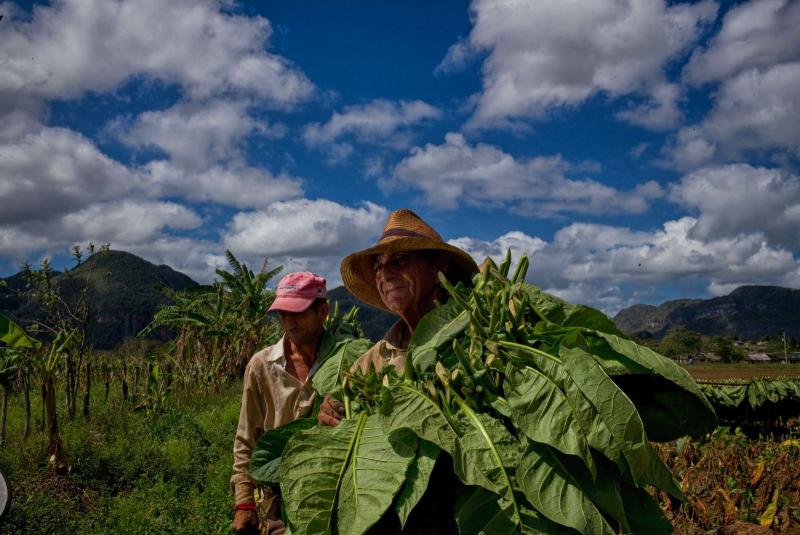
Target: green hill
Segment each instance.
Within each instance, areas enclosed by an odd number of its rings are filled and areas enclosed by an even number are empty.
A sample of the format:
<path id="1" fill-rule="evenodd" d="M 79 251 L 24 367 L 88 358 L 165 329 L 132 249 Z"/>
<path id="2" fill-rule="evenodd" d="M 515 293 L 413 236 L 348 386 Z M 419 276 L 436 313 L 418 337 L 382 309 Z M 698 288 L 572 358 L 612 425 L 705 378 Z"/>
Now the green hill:
<path id="1" fill-rule="evenodd" d="M 89 289 L 90 316 L 89 339 L 97 349 L 111 349 L 128 337 L 134 336 L 152 320 L 154 312 L 169 301 L 158 288 L 165 286 L 179 291 L 197 285 L 191 278 L 165 265 L 158 266 L 130 253 L 112 250 L 94 254 L 79 266 L 65 273 L 59 273 L 53 279 L 65 301 L 69 303 L 75 302 L 86 281 Z M 6 279 L 7 286 L 0 289 L 0 310 L 20 321 L 23 325 L 33 320 L 45 321 L 45 313 L 40 304 L 31 298 L 26 290 L 24 276 L 19 273 Z M 166 337 L 167 332 L 158 332 L 155 337 Z"/>

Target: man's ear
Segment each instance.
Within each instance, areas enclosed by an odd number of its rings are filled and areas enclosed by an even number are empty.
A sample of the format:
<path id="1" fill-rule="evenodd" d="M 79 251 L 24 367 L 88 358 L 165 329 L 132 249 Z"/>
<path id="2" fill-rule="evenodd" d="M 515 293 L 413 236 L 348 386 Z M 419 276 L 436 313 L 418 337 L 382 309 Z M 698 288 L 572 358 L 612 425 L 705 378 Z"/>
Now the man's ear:
<path id="1" fill-rule="evenodd" d="M 436 267 L 437 272 L 442 272 L 444 275 L 448 275 L 450 264 L 450 260 L 448 256 L 444 254 L 440 253 L 435 259 L 434 263 L 435 269 Z"/>
<path id="2" fill-rule="evenodd" d="M 318 307 L 318 317 L 320 317 L 323 323 L 325 320 L 328 316 L 330 310 L 329 303 L 325 302 Z"/>

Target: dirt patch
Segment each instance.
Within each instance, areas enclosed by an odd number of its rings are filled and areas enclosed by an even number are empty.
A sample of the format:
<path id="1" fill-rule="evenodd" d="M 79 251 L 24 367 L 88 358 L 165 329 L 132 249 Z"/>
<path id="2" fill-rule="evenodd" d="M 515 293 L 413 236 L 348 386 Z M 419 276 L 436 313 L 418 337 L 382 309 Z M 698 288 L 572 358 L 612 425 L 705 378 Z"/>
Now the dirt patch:
<path id="1" fill-rule="evenodd" d="M 48 474 L 34 479 L 20 482 L 14 489 L 14 501 L 25 502 L 26 496 L 37 495 L 51 496 L 54 501 L 58 502 L 71 509 L 83 511 L 92 506 L 96 499 L 95 492 L 83 486 L 66 475 Z"/>

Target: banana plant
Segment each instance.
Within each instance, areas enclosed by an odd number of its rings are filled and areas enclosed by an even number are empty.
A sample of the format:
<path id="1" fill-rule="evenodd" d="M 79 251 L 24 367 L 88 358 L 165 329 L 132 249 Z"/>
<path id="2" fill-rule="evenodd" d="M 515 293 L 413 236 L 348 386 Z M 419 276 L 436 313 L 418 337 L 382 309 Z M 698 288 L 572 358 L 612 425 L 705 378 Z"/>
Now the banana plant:
<path id="1" fill-rule="evenodd" d="M 5 445 L 6 433 L 7 403 L 12 380 L 17 374 L 20 368 L 24 366 L 24 356 L 19 350 L 33 350 L 41 348 L 41 342 L 31 337 L 20 327 L 10 319 L 0 313 L 0 387 L 2 387 L 2 405 L 0 419 L 0 445 Z"/>

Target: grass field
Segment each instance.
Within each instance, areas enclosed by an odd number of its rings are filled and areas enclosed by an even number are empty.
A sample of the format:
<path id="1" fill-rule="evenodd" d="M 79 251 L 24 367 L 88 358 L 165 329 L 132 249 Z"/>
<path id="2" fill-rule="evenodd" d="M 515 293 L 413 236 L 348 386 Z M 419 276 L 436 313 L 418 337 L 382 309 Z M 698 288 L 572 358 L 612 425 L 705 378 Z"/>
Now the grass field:
<path id="1" fill-rule="evenodd" d="M 34 431 L 28 440 L 21 440 L 23 420 L 21 399 L 13 397 L 9 409 L 8 445 L 0 450 L 0 469 L 10 481 L 13 496 L 9 515 L 0 522 L 0 534 L 170 534 L 230 534 L 233 498 L 228 485 L 232 461 L 232 444 L 239 411 L 241 384 L 231 385 L 218 394 L 187 393 L 172 401 L 171 408 L 162 414 L 154 415 L 123 409 L 119 398 L 103 404 L 100 392 L 95 395 L 91 420 L 87 423 L 80 416 L 71 422 L 61 413 L 62 438 L 71 472 L 65 476 L 52 475 L 46 464 L 47 443 L 44 434 Z M 34 404 L 33 415 L 40 414 L 40 404 Z"/>

